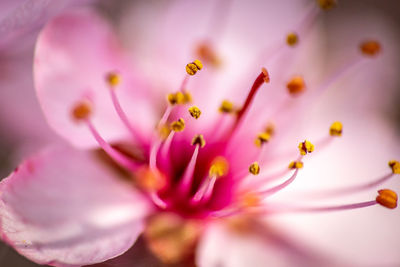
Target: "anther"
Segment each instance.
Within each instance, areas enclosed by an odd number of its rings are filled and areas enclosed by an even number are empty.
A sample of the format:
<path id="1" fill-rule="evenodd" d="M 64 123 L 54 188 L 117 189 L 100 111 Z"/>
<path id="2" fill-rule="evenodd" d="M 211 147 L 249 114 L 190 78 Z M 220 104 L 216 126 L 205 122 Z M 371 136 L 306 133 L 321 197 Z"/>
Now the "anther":
<path id="1" fill-rule="evenodd" d="M 258 147 L 260 147 L 266 143 L 270 140 L 271 136 L 269 133 L 264 132 L 259 134 L 258 135 L 254 141 L 255 145 Z"/>
<path id="2" fill-rule="evenodd" d="M 287 84 L 287 88 L 288 90 L 291 95 L 296 96 L 305 91 L 306 88 L 305 83 L 303 77 L 299 76 L 294 76 Z"/>
<path id="3" fill-rule="evenodd" d="M 191 93 L 185 90 L 184 92 L 183 90 L 184 102 L 183 101 L 184 104 L 191 103 L 193 100 Z"/>
<path id="4" fill-rule="evenodd" d="M 106 75 L 106 81 L 108 85 L 112 88 L 114 88 L 121 83 L 121 78 L 119 74 L 115 72 L 111 72 Z"/>
<path id="5" fill-rule="evenodd" d="M 395 160 L 390 160 L 388 164 L 389 166 L 392 170 L 393 174 L 400 174 L 400 162 Z"/>
<path id="6" fill-rule="evenodd" d="M 298 35 L 294 32 L 292 32 L 288 34 L 286 38 L 286 41 L 288 45 L 293 47 L 294 46 L 298 43 L 299 40 Z"/>
<path id="7" fill-rule="evenodd" d="M 254 207 L 259 206 L 261 202 L 261 198 L 260 197 L 257 193 L 249 192 L 247 193 L 245 193 L 242 198 L 242 205 L 244 205 L 246 207 Z"/>
<path id="8" fill-rule="evenodd" d="M 258 175 L 260 172 L 260 167 L 258 163 L 259 162 L 256 162 L 252 163 L 249 167 L 249 172 L 254 175 Z"/>
<path id="9" fill-rule="evenodd" d="M 185 96 L 182 92 L 178 92 L 176 93 L 171 93 L 167 95 L 167 99 L 170 105 L 184 104 L 185 102 Z"/>
<path id="10" fill-rule="evenodd" d="M 314 151 L 314 145 L 310 142 L 306 140 L 305 141 L 300 143 L 298 146 L 299 150 L 301 155 L 307 155 L 305 154 L 310 153 Z"/>
<path id="11" fill-rule="evenodd" d="M 303 162 L 299 161 L 292 161 L 288 166 L 289 169 L 299 169 L 303 168 L 303 164 L 304 166 Z"/>
<path id="12" fill-rule="evenodd" d="M 201 114 L 201 110 L 196 106 L 193 106 L 189 108 L 188 111 L 193 118 L 197 119 L 199 118 Z"/>
<path id="13" fill-rule="evenodd" d="M 381 46 L 379 42 L 375 40 L 369 40 L 360 44 L 360 49 L 363 54 L 369 56 L 376 56 L 381 50 Z"/>
<path id="14" fill-rule="evenodd" d="M 207 63 L 215 67 L 219 67 L 221 65 L 221 61 L 218 57 L 214 50 L 209 44 L 204 42 L 205 43 L 202 43 L 197 47 L 196 54 L 203 60 Z"/>
<path id="15" fill-rule="evenodd" d="M 192 140 L 191 144 L 194 145 L 198 145 L 202 148 L 204 147 L 206 143 L 204 138 L 203 135 L 199 134 L 200 135 L 196 135 Z"/>
<path id="16" fill-rule="evenodd" d="M 317 0 L 320 7 L 324 10 L 330 10 L 336 7 L 337 5 L 337 1 L 335 0 Z"/>
<path id="17" fill-rule="evenodd" d="M 232 113 L 234 110 L 234 104 L 231 102 L 227 100 L 223 100 L 223 101 L 220 106 L 219 109 L 220 112 L 223 113 Z"/>
<path id="18" fill-rule="evenodd" d="M 331 124 L 333 125 L 330 126 L 330 130 L 329 131 L 331 136 L 341 136 L 343 131 L 343 126 L 341 122 L 337 121 Z"/>
<path id="19" fill-rule="evenodd" d="M 87 101 L 82 101 L 75 105 L 72 110 L 72 115 L 74 119 L 78 121 L 85 120 L 89 118 L 92 112 L 92 108 L 89 102 Z"/>
<path id="20" fill-rule="evenodd" d="M 185 120 L 184 122 L 183 118 L 179 118 L 177 121 L 172 122 L 170 126 L 172 130 L 176 132 L 180 132 L 184 130 L 185 126 Z"/>
<path id="21" fill-rule="evenodd" d="M 224 157 L 219 156 L 213 160 L 212 164 L 209 170 L 209 176 L 211 177 L 216 176 L 214 177 L 219 177 L 223 176 L 227 173 L 229 169 L 229 165 L 227 161 Z"/>
<path id="22" fill-rule="evenodd" d="M 275 133 L 275 126 L 274 124 L 270 122 L 270 123 L 267 124 L 265 128 L 264 132 L 268 134 L 272 137 Z"/>
<path id="23" fill-rule="evenodd" d="M 261 72 L 262 70 L 263 75 L 263 79 L 265 83 L 269 83 L 270 81 L 270 77 L 268 72 L 266 68 L 262 67 Z"/>
<path id="24" fill-rule="evenodd" d="M 383 189 L 378 191 L 378 195 L 376 198 L 376 202 L 385 207 L 391 209 L 393 209 L 397 207 L 397 202 L 398 198 L 396 193 L 393 191 L 389 189 Z"/>
<path id="25" fill-rule="evenodd" d="M 196 74 L 197 72 L 197 71 L 201 70 L 203 66 L 200 60 L 196 60 L 192 62 L 187 64 L 186 67 L 186 71 L 190 76 L 191 74 L 191 76 Z"/>

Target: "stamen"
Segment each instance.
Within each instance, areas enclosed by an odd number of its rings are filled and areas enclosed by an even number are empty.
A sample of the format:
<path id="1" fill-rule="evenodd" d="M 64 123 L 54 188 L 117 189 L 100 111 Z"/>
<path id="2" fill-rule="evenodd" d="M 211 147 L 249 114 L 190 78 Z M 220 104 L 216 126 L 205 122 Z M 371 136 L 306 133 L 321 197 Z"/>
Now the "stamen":
<path id="1" fill-rule="evenodd" d="M 179 104 L 184 104 L 185 102 L 185 94 L 180 91 L 179 91 L 175 93 L 171 93 L 167 95 L 167 99 L 169 103 L 171 106 Z"/>
<path id="2" fill-rule="evenodd" d="M 159 208 L 164 209 L 166 209 L 168 205 L 167 204 L 167 203 L 160 198 L 157 193 L 158 192 L 154 192 L 150 193 L 150 196 L 154 204 L 156 204 Z"/>
<path id="3" fill-rule="evenodd" d="M 337 5 L 337 1 L 335 0 L 317 0 L 319 5 L 322 9 L 326 11 L 329 10 L 330 10 L 336 7 Z"/>
<path id="4" fill-rule="evenodd" d="M 288 186 L 296 179 L 299 169 L 300 168 L 296 168 L 292 176 L 284 182 L 276 186 L 266 190 L 262 191 L 261 191 L 258 193 L 264 197 L 265 197 L 269 196 L 279 191 L 280 191 Z"/>
<path id="5" fill-rule="evenodd" d="M 398 198 L 396 193 L 393 191 L 389 189 L 383 189 L 378 191 L 378 195 L 376 198 L 376 202 L 385 207 L 391 209 L 393 209 L 397 207 L 397 202 Z"/>
<path id="6" fill-rule="evenodd" d="M 196 144 L 195 148 L 190 161 L 185 170 L 180 186 L 180 191 L 184 193 L 187 193 L 190 189 L 192 183 L 193 177 L 194 172 L 197 160 L 199 150 L 200 146 L 199 144 Z"/>
<path id="7" fill-rule="evenodd" d="M 286 40 L 287 44 L 292 47 L 296 45 L 298 43 L 299 39 L 298 35 L 294 32 L 292 32 L 287 35 Z"/>
<path id="8" fill-rule="evenodd" d="M 85 120 L 90 131 L 97 142 L 104 151 L 114 160 L 122 166 L 132 171 L 136 171 L 138 166 L 135 162 L 124 155 L 115 149 L 104 140 L 100 135 L 90 120 L 91 119 L 87 119 Z"/>
<path id="9" fill-rule="evenodd" d="M 179 118 L 178 120 L 171 123 L 171 127 L 170 125 L 172 131 L 176 132 L 180 132 L 184 130 L 185 126 L 185 120 L 184 122 L 183 118 Z"/>
<path id="10" fill-rule="evenodd" d="M 330 127 L 330 135 L 333 136 L 340 136 L 342 135 L 343 127 L 342 123 L 338 121 L 334 122 Z"/>
<path id="11" fill-rule="evenodd" d="M 114 107 L 117 113 L 117 114 L 125 126 L 132 135 L 133 137 L 139 141 L 139 143 L 143 144 L 144 142 L 143 138 L 138 132 L 132 125 L 129 120 L 127 115 L 126 114 L 123 110 L 120 103 L 115 91 L 116 86 L 120 83 L 121 79 L 119 75 L 116 73 L 111 72 L 107 74 L 106 79 L 107 82 L 110 88 L 110 93 L 113 104 Z"/>
<path id="12" fill-rule="evenodd" d="M 199 134 L 200 135 L 196 135 L 192 140 L 191 144 L 194 145 L 198 145 L 202 148 L 204 147 L 206 143 L 204 138 L 203 135 Z"/>
<path id="13" fill-rule="evenodd" d="M 305 83 L 303 77 L 299 76 L 294 76 L 287 84 L 287 88 L 289 92 L 292 96 L 297 96 L 304 92 L 306 88 Z"/>
<path id="14" fill-rule="evenodd" d="M 260 172 L 260 167 L 258 163 L 259 162 L 256 162 L 252 163 L 249 167 L 249 172 L 254 175 L 258 175 Z"/>
<path id="15" fill-rule="evenodd" d="M 298 145 L 298 146 L 300 153 L 300 154 L 304 156 L 305 155 L 308 153 L 312 153 L 314 150 L 314 145 L 310 142 L 306 140 L 302 142 Z"/>
<path id="16" fill-rule="evenodd" d="M 214 159 L 211 166 L 209 170 L 209 175 L 210 177 L 215 176 L 219 177 L 223 176 L 228 173 L 229 168 L 229 164 L 227 160 L 223 157 L 219 156 L 218 157 Z"/>
<path id="17" fill-rule="evenodd" d="M 265 129 L 265 133 L 269 134 L 272 137 L 275 133 L 275 125 L 273 123 L 269 122 L 266 126 Z"/>
<path id="18" fill-rule="evenodd" d="M 379 54 L 381 50 L 381 46 L 379 42 L 375 40 L 369 40 L 360 44 L 360 49 L 363 54 L 367 56 L 375 56 Z"/>
<path id="19" fill-rule="evenodd" d="M 254 141 L 255 145 L 260 148 L 262 146 L 267 143 L 271 139 L 271 135 L 269 133 L 265 132 L 259 134 L 258 135 Z"/>
<path id="20" fill-rule="evenodd" d="M 299 169 L 303 168 L 304 165 L 303 162 L 299 161 L 293 161 L 289 164 L 288 168 L 291 169 Z"/>
<path id="21" fill-rule="evenodd" d="M 200 60 L 196 60 L 192 62 L 187 64 L 186 66 L 186 70 L 187 74 L 191 75 L 192 76 L 196 74 L 197 72 L 203 68 L 202 62 Z"/>
<path id="22" fill-rule="evenodd" d="M 388 164 L 389 166 L 392 170 L 393 174 L 400 174 L 400 162 L 395 160 L 390 160 Z"/>
<path id="23" fill-rule="evenodd" d="M 219 106 L 219 111 L 222 113 L 233 113 L 235 111 L 234 106 L 235 105 L 231 102 L 227 100 L 223 100 L 223 103 L 222 101 L 220 108 Z"/>
<path id="24" fill-rule="evenodd" d="M 193 106 L 188 109 L 188 110 L 190 114 L 193 118 L 197 119 L 199 118 L 201 114 L 201 110 L 196 106 Z"/>
<path id="25" fill-rule="evenodd" d="M 244 104 L 240 110 L 239 111 L 237 115 L 236 121 L 233 127 L 232 132 L 234 131 L 239 124 L 245 113 L 249 108 L 254 98 L 256 93 L 259 89 L 263 83 L 269 83 L 270 81 L 270 77 L 266 69 L 262 67 L 262 70 L 254 82 L 246 99 Z"/>
<path id="26" fill-rule="evenodd" d="M 285 213 L 289 212 L 292 213 L 297 212 L 295 213 L 302 212 L 322 212 L 339 211 L 357 209 L 372 206 L 378 204 L 389 209 L 393 209 L 397 207 L 397 202 L 398 198 L 396 193 L 394 191 L 387 189 L 383 189 L 378 191 L 378 195 L 375 200 L 363 202 L 335 206 L 317 207 L 280 207 L 277 209 L 272 211 L 268 211 L 269 214 L 276 213 Z"/>

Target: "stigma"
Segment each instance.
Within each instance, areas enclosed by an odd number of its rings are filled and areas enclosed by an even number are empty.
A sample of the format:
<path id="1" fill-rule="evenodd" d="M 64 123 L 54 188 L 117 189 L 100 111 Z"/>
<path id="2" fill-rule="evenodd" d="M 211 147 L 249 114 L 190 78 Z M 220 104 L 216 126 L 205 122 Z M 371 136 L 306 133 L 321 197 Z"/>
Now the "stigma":
<path id="1" fill-rule="evenodd" d="M 90 103 L 87 101 L 83 101 L 78 103 L 73 107 L 72 112 L 72 116 L 76 121 L 80 121 L 85 120 L 89 118 L 92 112 L 92 108 Z"/>
<path id="2" fill-rule="evenodd" d="M 338 121 L 337 121 L 333 123 L 332 124 L 330 127 L 330 135 L 333 136 L 340 136 L 342 135 L 343 127 L 342 123 Z"/>
<path id="3" fill-rule="evenodd" d="M 298 146 L 300 153 L 300 154 L 304 156 L 305 155 L 309 153 L 312 153 L 314 150 L 314 145 L 310 142 L 308 140 L 304 140 L 306 141 L 301 142 Z"/>
<path id="4" fill-rule="evenodd" d="M 397 202 L 398 198 L 397 194 L 393 191 L 389 189 L 382 189 L 378 191 L 378 195 L 376 198 L 376 202 L 385 207 L 391 209 L 393 209 L 397 207 Z"/>
<path id="5" fill-rule="evenodd" d="M 186 70 L 187 74 L 191 75 L 192 76 L 196 74 L 197 72 L 203 68 L 203 65 L 201 61 L 200 60 L 196 60 L 192 62 L 187 64 L 186 66 Z"/>

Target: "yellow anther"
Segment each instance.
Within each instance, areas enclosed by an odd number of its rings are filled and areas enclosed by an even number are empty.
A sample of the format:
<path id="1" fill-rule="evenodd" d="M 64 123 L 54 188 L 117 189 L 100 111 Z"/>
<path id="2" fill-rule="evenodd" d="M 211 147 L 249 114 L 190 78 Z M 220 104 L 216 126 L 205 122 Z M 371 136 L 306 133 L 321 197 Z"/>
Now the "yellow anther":
<path id="1" fill-rule="evenodd" d="M 178 120 L 171 123 L 171 130 L 175 131 L 176 132 L 180 132 L 184 130 L 185 126 L 185 120 L 184 122 L 183 118 L 182 118 L 178 119 Z"/>
<path id="2" fill-rule="evenodd" d="M 88 119 L 90 116 L 92 112 L 92 108 L 89 102 L 87 101 L 83 101 L 78 103 L 73 107 L 72 112 L 72 117 L 76 120 L 78 121 Z"/>
<path id="3" fill-rule="evenodd" d="M 290 94 L 294 96 L 298 95 L 303 92 L 305 91 L 306 87 L 304 80 L 301 76 L 294 76 L 287 84 L 287 88 Z"/>
<path id="4" fill-rule="evenodd" d="M 369 40 L 360 44 L 360 49 L 363 54 L 369 56 L 373 56 L 378 55 L 381 50 L 381 46 L 379 42 L 375 40 Z"/>
<path id="5" fill-rule="evenodd" d="M 106 77 L 106 81 L 111 88 L 113 88 L 120 84 L 121 80 L 121 78 L 119 74 L 115 72 L 111 72 L 109 73 L 108 73 Z"/>
<path id="6" fill-rule="evenodd" d="M 199 118 L 201 114 L 201 110 L 196 106 L 193 106 L 188 109 L 188 110 L 190 114 L 193 118 L 197 119 Z"/>
<path id="7" fill-rule="evenodd" d="M 204 138 L 203 135 L 199 134 L 200 135 L 196 135 L 192 140 L 191 144 L 194 145 L 198 145 L 202 148 L 204 147 L 206 143 Z"/>
<path id="8" fill-rule="evenodd" d="M 229 168 L 229 164 L 227 160 L 223 157 L 219 156 L 213 160 L 212 164 L 209 170 L 209 176 L 212 177 L 214 176 L 219 177 L 223 176 L 228 173 Z"/>
<path id="9" fill-rule="evenodd" d="M 159 132 L 160 138 L 164 140 L 165 139 L 168 137 L 171 131 L 170 126 L 169 128 L 167 124 L 163 124 L 165 125 L 161 125 L 158 130 Z"/>
<path id="10" fill-rule="evenodd" d="M 307 155 L 305 154 L 310 153 L 314 151 L 314 145 L 310 142 L 306 140 L 305 141 L 300 143 L 298 146 L 299 150 L 301 155 Z"/>
<path id="11" fill-rule="evenodd" d="M 341 122 L 337 121 L 333 123 L 332 124 L 330 127 L 330 135 L 333 136 L 341 136 L 343 131 L 343 126 Z"/>
<path id="12" fill-rule="evenodd" d="M 254 141 L 254 142 L 257 147 L 261 147 L 262 145 L 266 143 L 270 140 L 271 136 L 269 133 L 264 132 L 259 134 L 258 135 Z"/>
<path id="13" fill-rule="evenodd" d="M 259 162 L 256 162 L 252 163 L 249 167 L 249 172 L 254 175 L 258 175 L 260 172 L 260 167 L 258 163 Z"/>
<path id="14" fill-rule="evenodd" d="M 389 166 L 392 170 L 393 174 L 400 174 L 400 162 L 395 160 L 390 160 L 388 164 Z"/>
<path id="15" fill-rule="evenodd" d="M 337 4 L 337 1 L 335 0 L 317 0 L 318 3 L 320 7 L 324 10 L 329 10 L 335 8 Z"/>
<path id="16" fill-rule="evenodd" d="M 202 43 L 197 47 L 196 54 L 203 60 L 207 63 L 215 67 L 219 67 L 221 65 L 221 61 L 219 57 L 217 55 L 212 47 L 207 43 Z"/>
<path id="17" fill-rule="evenodd" d="M 234 104 L 231 102 L 227 100 L 224 100 L 221 104 L 219 108 L 219 111 L 223 113 L 232 113 L 234 110 Z"/>
<path id="18" fill-rule="evenodd" d="M 184 91 L 183 93 L 184 97 L 184 101 L 185 105 L 187 103 L 191 103 L 193 98 L 192 97 L 191 93 L 187 91 Z"/>
<path id="19" fill-rule="evenodd" d="M 303 168 L 303 164 L 304 166 L 303 162 L 299 161 L 294 161 L 290 162 L 290 163 L 288 167 L 290 169 L 299 169 Z"/>
<path id="20" fill-rule="evenodd" d="M 185 103 L 185 96 L 182 92 L 179 92 L 175 93 L 171 93 L 167 95 L 167 99 L 170 104 L 170 105 L 183 104 Z"/>
<path id="21" fill-rule="evenodd" d="M 376 202 L 385 207 L 391 209 L 393 209 L 397 207 L 397 202 L 398 198 L 396 193 L 393 191 L 389 189 L 383 189 L 378 191 L 378 195 L 376 198 Z"/>
<path id="22" fill-rule="evenodd" d="M 270 122 L 270 123 L 267 124 L 265 128 L 265 131 L 264 132 L 268 134 L 272 137 L 275 133 L 275 126 L 274 124 Z"/>
<path id="23" fill-rule="evenodd" d="M 261 70 L 263 74 L 263 78 L 265 83 L 269 83 L 270 81 L 270 76 L 266 68 L 263 67 Z"/>
<path id="24" fill-rule="evenodd" d="M 297 34 L 293 32 L 287 35 L 286 41 L 289 46 L 294 46 L 298 43 L 299 39 Z"/>
<path id="25" fill-rule="evenodd" d="M 158 190 L 162 188 L 166 185 L 166 177 L 160 172 L 156 170 L 156 171 L 146 167 L 145 167 L 138 169 L 136 177 L 138 177 L 137 182 L 140 187 L 147 191 L 154 191 Z"/>
<path id="26" fill-rule="evenodd" d="M 198 72 L 197 71 L 201 70 L 203 66 L 200 60 L 194 60 L 196 61 L 187 64 L 186 67 L 186 72 L 190 75 L 194 75 Z"/>

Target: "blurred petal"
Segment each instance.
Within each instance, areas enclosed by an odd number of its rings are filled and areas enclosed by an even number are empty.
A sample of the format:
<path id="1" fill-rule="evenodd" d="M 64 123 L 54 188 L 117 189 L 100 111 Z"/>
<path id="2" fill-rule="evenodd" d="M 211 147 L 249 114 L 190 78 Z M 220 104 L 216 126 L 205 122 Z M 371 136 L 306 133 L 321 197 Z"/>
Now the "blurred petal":
<path id="1" fill-rule="evenodd" d="M 143 219 L 149 211 L 146 200 L 129 185 L 122 183 L 114 173 L 100 164 L 92 154 L 80 152 L 68 149 L 57 149 L 44 152 L 36 157 L 27 161 L 0 184 L 1 208 L 1 224 L 2 238 L 19 252 L 35 262 L 60 266 L 90 264 L 104 261 L 121 254 L 130 248 L 142 230 L 143 224 Z"/>
<path id="2" fill-rule="evenodd" d="M 85 100 L 92 102 L 93 106 L 92 121 L 104 138 L 109 141 L 116 141 L 127 137 L 128 132 L 117 116 L 105 80 L 106 75 L 111 71 L 119 72 L 123 80 L 117 91 L 122 107 L 132 120 L 133 125 L 139 128 L 143 132 L 148 132 L 152 130 L 155 122 L 154 115 L 156 111 L 152 105 L 144 87 L 136 78 L 132 77 L 134 72 L 125 63 L 117 43 L 108 25 L 98 16 L 87 10 L 76 10 L 64 14 L 51 21 L 40 34 L 36 49 L 34 68 L 34 75 L 38 98 L 41 105 L 51 127 L 59 134 L 75 145 L 87 147 L 97 145 L 85 125 L 79 125 L 72 119 L 71 112 L 76 103 Z"/>

